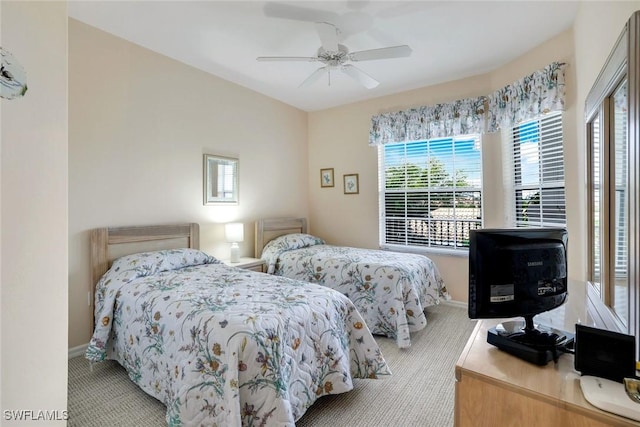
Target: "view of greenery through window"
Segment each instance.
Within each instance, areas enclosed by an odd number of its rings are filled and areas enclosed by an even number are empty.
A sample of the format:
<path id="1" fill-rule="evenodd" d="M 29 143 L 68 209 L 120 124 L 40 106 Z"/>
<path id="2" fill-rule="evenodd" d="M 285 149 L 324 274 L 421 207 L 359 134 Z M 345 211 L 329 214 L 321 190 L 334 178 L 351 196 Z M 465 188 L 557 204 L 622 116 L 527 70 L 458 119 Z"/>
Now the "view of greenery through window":
<path id="1" fill-rule="evenodd" d="M 482 222 L 481 215 L 481 153 L 479 136 L 456 137 L 404 143 L 386 144 L 380 151 L 383 168 L 381 195 L 381 214 L 384 226 L 383 244 L 453 248 L 468 248 L 469 230 L 480 228 Z"/>
<path id="2" fill-rule="evenodd" d="M 380 148 L 381 164 L 380 213 L 383 225 L 382 244 L 410 246 L 421 246 L 459 249 L 468 247 L 469 230 L 481 228 L 482 222 L 481 201 L 482 185 L 480 137 L 468 136 L 401 143 L 389 143 Z M 564 226 L 566 221 L 562 120 L 562 114 L 554 113 L 514 126 L 511 132 L 514 225 L 521 227 L 540 226 Z"/>

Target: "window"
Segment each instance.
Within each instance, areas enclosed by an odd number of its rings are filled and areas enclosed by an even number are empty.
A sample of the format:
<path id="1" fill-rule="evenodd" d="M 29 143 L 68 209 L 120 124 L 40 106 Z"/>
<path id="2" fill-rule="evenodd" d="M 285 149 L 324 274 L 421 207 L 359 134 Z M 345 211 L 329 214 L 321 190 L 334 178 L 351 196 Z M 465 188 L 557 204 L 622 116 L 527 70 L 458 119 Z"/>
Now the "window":
<path id="1" fill-rule="evenodd" d="M 588 166 L 590 205 L 589 214 L 591 270 L 589 278 L 597 294 L 613 311 L 616 320 L 625 330 L 629 325 L 628 240 L 629 219 L 628 210 L 628 159 L 627 128 L 628 124 L 627 83 L 626 76 L 619 76 L 617 83 L 603 101 L 588 124 L 588 138 L 589 160 Z"/>
<path id="2" fill-rule="evenodd" d="M 562 119 L 562 113 L 554 113 L 540 118 L 522 123 L 512 128 L 511 148 L 513 167 L 514 210 L 513 214 L 515 225 L 521 227 L 565 226 L 566 222 Z"/>
<path id="3" fill-rule="evenodd" d="M 382 246 L 393 245 L 453 249 L 468 249 L 469 230 L 480 228 L 482 223 L 481 208 L 481 142 L 478 134 L 451 138 L 442 138 L 423 141 L 400 143 L 389 143 L 379 147 L 380 219 L 381 229 L 380 238 Z"/>
<path id="4" fill-rule="evenodd" d="M 608 328 L 616 329 L 636 336 L 636 342 L 640 344 L 639 316 L 640 254 L 638 247 L 638 236 L 640 188 L 638 184 L 640 173 L 640 155 L 637 149 L 640 139 L 640 114 L 637 84 L 640 73 L 636 59 L 640 53 L 640 13 L 636 12 L 628 22 L 585 101 L 586 146 L 588 156 L 587 163 L 589 262 L 588 289 L 598 314 Z"/>

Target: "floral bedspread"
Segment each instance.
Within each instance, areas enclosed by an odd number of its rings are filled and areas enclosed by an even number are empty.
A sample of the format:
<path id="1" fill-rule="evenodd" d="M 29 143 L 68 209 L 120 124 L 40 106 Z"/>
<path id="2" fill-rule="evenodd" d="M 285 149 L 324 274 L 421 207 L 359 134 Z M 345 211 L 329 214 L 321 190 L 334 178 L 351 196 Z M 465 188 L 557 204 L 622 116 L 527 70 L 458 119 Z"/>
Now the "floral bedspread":
<path id="1" fill-rule="evenodd" d="M 442 300 L 450 299 L 442 278 L 432 260 L 422 255 L 328 245 L 321 239 L 304 233 L 297 233 L 275 238 L 264 246 L 262 257 L 268 264 L 268 273 L 323 285 L 336 290 L 349 297 L 365 320 L 372 333 L 383 335 L 396 339 L 397 345 L 402 348 L 410 346 L 410 333 L 425 328 L 427 321 L 424 310 L 428 306 L 437 304 Z"/>
<path id="2" fill-rule="evenodd" d="M 374 378 L 391 373 L 378 346 L 354 305 L 343 294 L 324 287 L 227 266 L 199 251 L 184 249 L 146 253 L 120 258 L 101 279 L 96 290 L 96 328 L 85 357 L 94 362 L 109 359 L 116 360 L 126 368 L 130 378 L 144 390 L 167 405 L 166 419 L 169 426 L 235 426 L 276 425 L 291 426 L 319 396 L 345 392 L 352 389 L 352 378 Z"/>

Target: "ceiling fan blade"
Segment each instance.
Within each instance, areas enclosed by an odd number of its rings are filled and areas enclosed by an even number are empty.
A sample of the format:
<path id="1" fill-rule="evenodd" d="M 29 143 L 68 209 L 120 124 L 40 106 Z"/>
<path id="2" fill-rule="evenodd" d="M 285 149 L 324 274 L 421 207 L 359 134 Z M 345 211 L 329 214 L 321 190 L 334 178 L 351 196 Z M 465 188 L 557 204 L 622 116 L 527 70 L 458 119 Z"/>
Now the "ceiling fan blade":
<path id="1" fill-rule="evenodd" d="M 325 51 L 332 52 L 338 52 L 338 29 L 333 25 L 329 23 L 325 22 L 316 22 L 316 27 L 321 41 L 322 47 Z"/>
<path id="2" fill-rule="evenodd" d="M 339 19 L 339 15 L 337 13 L 310 8 L 303 7 L 277 2 L 266 2 L 263 8 L 264 15 L 268 17 L 313 22 L 324 21 L 331 22 L 335 22 Z"/>
<path id="3" fill-rule="evenodd" d="M 257 57 L 256 60 L 259 61 L 287 61 L 308 62 L 314 62 L 318 61 L 318 57 L 288 57 L 265 56 L 261 57 Z"/>
<path id="4" fill-rule="evenodd" d="M 360 51 L 349 53 L 349 59 L 353 61 L 361 61 L 396 58 L 411 56 L 412 50 L 408 45 L 400 45 L 402 46 L 397 46 L 382 48 Z"/>
<path id="5" fill-rule="evenodd" d="M 306 79 L 298 86 L 300 88 L 309 86 L 316 82 L 328 72 L 328 67 L 324 66 L 319 68 L 315 71 Z"/>
<path id="6" fill-rule="evenodd" d="M 350 64 L 346 64 L 341 67 L 342 71 L 361 84 L 368 89 L 372 89 L 379 85 L 379 82 L 360 69 Z"/>

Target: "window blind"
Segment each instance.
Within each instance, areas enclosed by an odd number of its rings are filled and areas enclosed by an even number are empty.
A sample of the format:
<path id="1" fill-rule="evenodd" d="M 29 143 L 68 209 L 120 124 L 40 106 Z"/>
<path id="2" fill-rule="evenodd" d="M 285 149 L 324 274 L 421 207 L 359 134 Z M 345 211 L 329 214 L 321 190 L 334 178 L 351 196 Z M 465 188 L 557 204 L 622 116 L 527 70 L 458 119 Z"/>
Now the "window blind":
<path id="1" fill-rule="evenodd" d="M 591 166 L 592 176 L 591 181 L 592 203 L 592 214 L 595 219 L 592 223 L 592 248 L 593 258 L 591 279 L 598 291 L 600 291 L 602 254 L 601 256 L 602 233 L 601 196 L 602 187 L 600 170 L 601 168 L 601 153 L 602 149 L 601 145 L 600 122 L 599 115 L 593 121 L 591 125 L 592 127 L 591 131 L 592 135 L 591 140 Z"/>
<path id="2" fill-rule="evenodd" d="M 392 245 L 462 249 L 468 247 L 469 230 L 480 228 L 482 222 L 481 211 L 481 184 L 482 180 L 481 161 L 481 144 L 479 135 L 454 137 L 402 143 L 389 143 L 379 147 L 380 219 L 381 228 L 380 239 L 382 245 Z"/>
<path id="3" fill-rule="evenodd" d="M 614 168 L 613 178 L 615 189 L 615 200 L 610 201 L 615 203 L 615 218 L 613 226 L 613 238 L 615 242 L 615 273 L 616 279 L 626 279 L 628 267 L 628 211 L 627 207 L 628 201 L 628 167 L 627 154 L 628 150 L 627 135 L 628 123 L 627 100 L 627 84 L 625 80 L 615 92 L 613 98 L 613 115 L 612 119 L 614 150 Z"/>
<path id="4" fill-rule="evenodd" d="M 566 210 L 563 149 L 562 113 L 554 113 L 540 118 L 522 123 L 512 128 L 513 177 L 514 181 L 514 212 L 516 227 L 566 226 Z"/>

